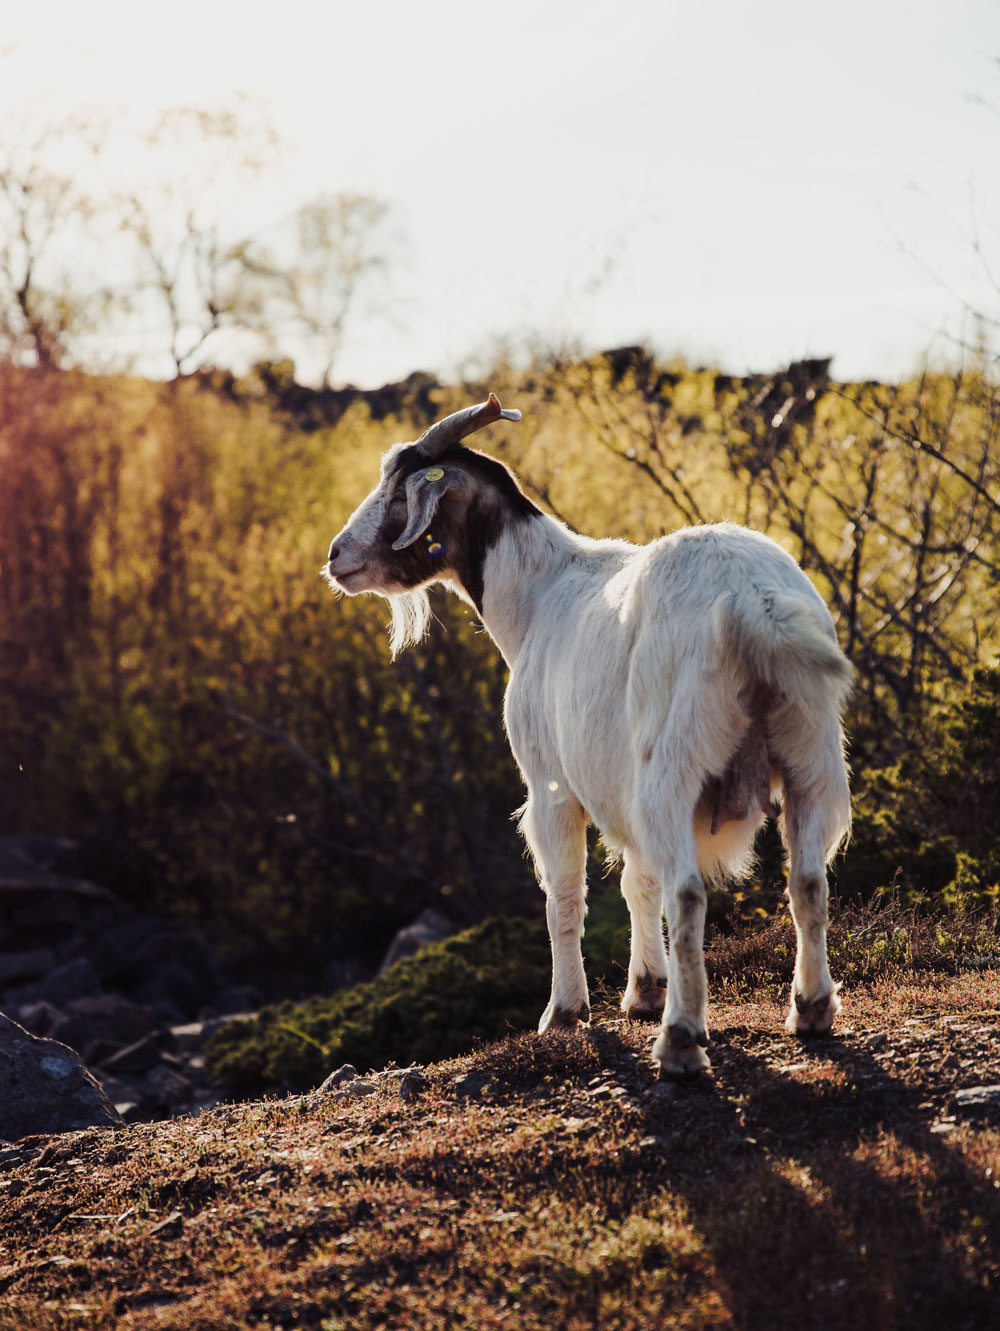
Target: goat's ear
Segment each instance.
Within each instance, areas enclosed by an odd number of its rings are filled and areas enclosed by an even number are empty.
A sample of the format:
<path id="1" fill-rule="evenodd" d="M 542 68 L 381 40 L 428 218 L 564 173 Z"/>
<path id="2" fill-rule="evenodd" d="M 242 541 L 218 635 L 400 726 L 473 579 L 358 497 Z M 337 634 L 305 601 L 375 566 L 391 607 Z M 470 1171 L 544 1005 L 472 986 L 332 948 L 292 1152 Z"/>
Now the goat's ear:
<path id="1" fill-rule="evenodd" d="M 410 546 L 422 535 L 433 520 L 442 498 L 450 486 L 449 476 L 442 467 L 434 466 L 409 475 L 404 485 L 407 504 L 407 521 L 403 532 L 393 543 L 393 550 L 401 550 Z"/>

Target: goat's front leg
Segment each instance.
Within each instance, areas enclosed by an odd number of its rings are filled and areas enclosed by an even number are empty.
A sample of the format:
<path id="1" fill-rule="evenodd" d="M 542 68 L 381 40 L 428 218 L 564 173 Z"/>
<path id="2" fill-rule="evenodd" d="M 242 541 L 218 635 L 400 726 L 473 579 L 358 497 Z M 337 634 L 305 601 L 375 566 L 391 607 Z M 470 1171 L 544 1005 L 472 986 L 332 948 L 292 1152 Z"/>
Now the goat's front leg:
<path id="1" fill-rule="evenodd" d="M 551 998 L 540 1020 L 538 1030 L 542 1033 L 552 1027 L 574 1027 L 590 1018 L 589 998 L 581 947 L 586 911 L 586 823 L 582 807 L 572 798 L 559 798 L 560 787 L 551 792 L 545 784 L 539 792 L 532 790 L 521 823 L 521 827 L 532 853 L 541 884 L 546 894 L 546 913 L 551 945 L 553 966 Z"/>

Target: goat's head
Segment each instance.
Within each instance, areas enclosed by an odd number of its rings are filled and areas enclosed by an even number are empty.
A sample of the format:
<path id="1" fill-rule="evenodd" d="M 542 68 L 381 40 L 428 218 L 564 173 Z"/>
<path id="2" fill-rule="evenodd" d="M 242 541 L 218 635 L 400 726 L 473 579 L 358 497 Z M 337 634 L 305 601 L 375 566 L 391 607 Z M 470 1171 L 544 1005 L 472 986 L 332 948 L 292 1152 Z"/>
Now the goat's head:
<path id="1" fill-rule="evenodd" d="M 430 613 L 423 588 L 434 581 L 450 580 L 481 609 L 483 561 L 501 526 L 537 511 L 502 464 L 460 444 L 467 435 L 497 420 L 520 420 L 520 411 L 503 409 L 492 392 L 485 403 L 456 412 L 430 427 L 414 444 L 397 444 L 384 456 L 379 483 L 361 504 L 332 543 L 324 573 L 334 589 L 352 595 L 370 591 L 389 598 L 393 613 L 392 644 L 394 653 L 423 635 Z"/>

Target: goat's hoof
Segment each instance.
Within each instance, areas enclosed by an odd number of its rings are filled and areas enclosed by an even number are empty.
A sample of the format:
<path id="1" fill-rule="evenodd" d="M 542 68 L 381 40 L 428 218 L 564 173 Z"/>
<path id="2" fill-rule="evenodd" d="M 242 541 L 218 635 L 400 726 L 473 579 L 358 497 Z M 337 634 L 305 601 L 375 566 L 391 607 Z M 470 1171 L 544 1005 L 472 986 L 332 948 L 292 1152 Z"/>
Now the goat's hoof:
<path id="1" fill-rule="evenodd" d="M 830 1033 L 835 1018 L 842 1004 L 838 994 L 839 985 L 828 993 L 809 1000 L 801 993 L 793 991 L 791 1008 L 785 1024 L 788 1033 L 802 1037 L 806 1037 Z"/>
<path id="2" fill-rule="evenodd" d="M 542 1034 L 551 1029 L 560 1029 L 564 1030 L 575 1029 L 588 1023 L 590 1019 L 590 1011 L 589 1004 L 585 1002 L 573 1008 L 550 1003 L 543 1014 L 538 1027 L 538 1032 Z"/>
<path id="3" fill-rule="evenodd" d="M 686 1025 L 673 1024 L 661 1032 L 653 1047 L 652 1056 L 654 1064 L 658 1066 L 663 1077 L 675 1079 L 687 1079 L 696 1077 L 710 1068 L 711 1064 L 705 1049 L 709 1040 L 706 1031 L 696 1032 Z"/>
<path id="4" fill-rule="evenodd" d="M 622 998 L 621 1007 L 627 1019 L 637 1021 L 658 1021 L 662 1019 L 666 998 L 666 985 L 646 977 L 641 977 L 634 985 L 630 984 Z"/>

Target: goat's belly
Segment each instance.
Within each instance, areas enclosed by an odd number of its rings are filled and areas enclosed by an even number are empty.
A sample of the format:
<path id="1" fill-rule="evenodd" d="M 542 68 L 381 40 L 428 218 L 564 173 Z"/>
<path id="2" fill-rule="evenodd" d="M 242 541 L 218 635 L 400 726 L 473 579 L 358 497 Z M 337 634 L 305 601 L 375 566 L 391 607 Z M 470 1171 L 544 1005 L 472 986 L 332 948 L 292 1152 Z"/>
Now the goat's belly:
<path id="1" fill-rule="evenodd" d="M 709 777 L 703 785 L 699 805 L 703 812 L 710 811 L 710 831 L 715 836 L 726 823 L 743 821 L 758 814 L 777 817 L 779 810 L 773 799 L 773 791 L 780 782 L 780 776 L 773 767 L 768 749 L 766 727 L 762 716 L 757 716 L 751 723 L 742 743 L 723 772 Z"/>
<path id="2" fill-rule="evenodd" d="M 733 882 L 746 876 L 751 870 L 754 860 L 754 846 L 757 835 L 764 822 L 764 814 L 758 811 L 751 812 L 741 819 L 724 822 L 716 833 L 712 833 L 710 815 L 706 817 L 700 804 L 694 820 L 698 868 L 703 878 L 719 883 Z"/>

